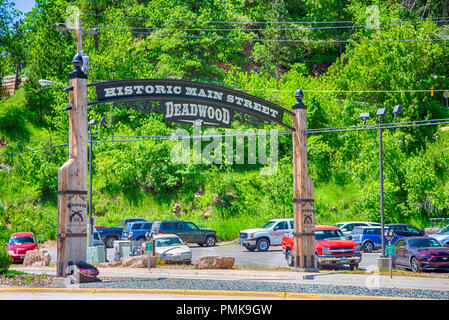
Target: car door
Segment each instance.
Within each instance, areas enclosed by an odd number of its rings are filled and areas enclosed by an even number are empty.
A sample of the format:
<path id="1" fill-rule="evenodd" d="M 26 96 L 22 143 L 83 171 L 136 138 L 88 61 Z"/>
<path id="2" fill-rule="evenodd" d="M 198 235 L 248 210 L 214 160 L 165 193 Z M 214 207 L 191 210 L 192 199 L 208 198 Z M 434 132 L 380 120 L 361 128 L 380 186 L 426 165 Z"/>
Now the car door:
<path id="1" fill-rule="evenodd" d="M 396 242 L 395 249 L 395 254 L 393 257 L 394 266 L 395 265 L 402 265 L 402 266 L 406 265 L 405 259 L 406 257 L 406 250 L 405 245 L 406 247 L 406 242 L 403 240 L 399 240 Z"/>
<path id="2" fill-rule="evenodd" d="M 199 243 L 203 241 L 203 234 L 201 230 L 192 222 L 187 222 L 185 223 L 186 233 L 188 233 L 189 242 L 192 242 Z"/>
<path id="3" fill-rule="evenodd" d="M 270 235 L 271 245 L 281 245 L 283 236 L 288 234 L 289 233 L 289 229 L 288 222 L 286 221 L 280 221 L 274 226 L 272 231 Z"/>

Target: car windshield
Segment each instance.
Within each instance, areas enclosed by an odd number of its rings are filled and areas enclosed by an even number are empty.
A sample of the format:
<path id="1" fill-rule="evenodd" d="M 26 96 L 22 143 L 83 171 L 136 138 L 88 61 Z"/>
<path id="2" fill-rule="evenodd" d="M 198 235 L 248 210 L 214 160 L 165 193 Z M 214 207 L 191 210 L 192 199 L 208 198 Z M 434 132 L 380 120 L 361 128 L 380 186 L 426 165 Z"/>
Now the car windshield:
<path id="1" fill-rule="evenodd" d="M 11 238 L 9 244 L 11 245 L 28 244 L 35 243 L 35 239 L 33 237 L 29 236 L 25 236 L 21 237 L 15 237 Z"/>
<path id="2" fill-rule="evenodd" d="M 171 238 L 164 238 L 156 239 L 155 243 L 157 248 L 158 247 L 173 246 L 183 245 L 182 240 L 181 242 L 180 238 L 174 237 Z"/>
<path id="3" fill-rule="evenodd" d="M 412 248 L 423 248 L 438 247 L 442 247 L 441 243 L 439 243 L 436 239 L 430 238 L 423 238 L 419 239 L 413 239 L 408 241 L 409 247 Z"/>
<path id="4" fill-rule="evenodd" d="M 276 222 L 277 221 L 270 221 L 266 223 L 261 227 L 267 229 L 274 225 Z"/>
<path id="5" fill-rule="evenodd" d="M 315 230 L 315 240 L 319 241 L 320 240 L 346 240 L 346 238 L 344 234 L 339 230 Z"/>
<path id="6" fill-rule="evenodd" d="M 438 232 L 440 234 L 449 234 L 449 225 L 445 227 Z"/>

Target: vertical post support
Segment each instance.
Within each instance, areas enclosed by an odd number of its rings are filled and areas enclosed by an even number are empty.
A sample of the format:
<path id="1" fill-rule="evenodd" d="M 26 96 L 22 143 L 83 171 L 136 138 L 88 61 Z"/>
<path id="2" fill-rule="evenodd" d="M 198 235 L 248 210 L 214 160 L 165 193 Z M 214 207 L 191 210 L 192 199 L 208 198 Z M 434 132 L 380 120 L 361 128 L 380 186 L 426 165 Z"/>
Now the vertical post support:
<path id="1" fill-rule="evenodd" d="M 293 125 L 294 129 L 293 138 L 293 200 L 294 222 L 294 270 L 303 271 L 317 271 L 315 257 L 315 242 L 314 233 L 315 229 L 314 210 L 314 185 L 307 173 L 307 113 L 306 106 L 302 103 L 303 93 L 299 88 L 295 95 L 297 99 L 297 103 L 293 106 Z"/>
<path id="2" fill-rule="evenodd" d="M 67 267 L 69 262 L 82 261 L 86 260 L 87 204 L 87 83 L 87 76 L 80 70 L 83 62 L 81 55 L 76 54 L 72 62 L 75 68 L 73 72 L 69 74 L 69 81 L 71 89 L 69 92 L 69 102 L 72 107 L 69 113 L 69 159 L 58 171 L 58 223 L 57 246 L 57 276 L 63 277 L 67 277 Z"/>

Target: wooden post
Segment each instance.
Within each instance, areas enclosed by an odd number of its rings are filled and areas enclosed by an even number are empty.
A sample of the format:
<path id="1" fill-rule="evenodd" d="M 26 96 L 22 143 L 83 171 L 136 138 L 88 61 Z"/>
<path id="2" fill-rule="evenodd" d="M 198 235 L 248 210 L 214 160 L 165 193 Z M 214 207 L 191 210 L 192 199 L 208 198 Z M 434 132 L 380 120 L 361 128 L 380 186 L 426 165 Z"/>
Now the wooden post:
<path id="1" fill-rule="evenodd" d="M 314 185 L 307 173 L 307 112 L 306 107 L 302 102 L 303 93 L 300 89 L 296 93 L 297 102 L 293 108 L 293 125 L 294 129 L 293 138 L 293 198 L 294 220 L 294 269 L 301 271 L 317 271 L 315 261 L 315 254 L 314 231 L 315 227 L 314 212 Z"/>
<path id="2" fill-rule="evenodd" d="M 58 171 L 58 223 L 57 256 L 57 275 L 61 277 L 67 277 L 66 269 L 69 262 L 80 261 L 85 261 L 86 257 L 87 241 L 86 237 L 87 227 L 87 82 L 87 76 L 81 71 L 82 61 L 81 55 L 76 54 L 72 62 L 76 68 L 69 76 L 69 80 L 71 89 L 69 92 L 69 102 L 72 107 L 69 114 L 69 159 Z"/>

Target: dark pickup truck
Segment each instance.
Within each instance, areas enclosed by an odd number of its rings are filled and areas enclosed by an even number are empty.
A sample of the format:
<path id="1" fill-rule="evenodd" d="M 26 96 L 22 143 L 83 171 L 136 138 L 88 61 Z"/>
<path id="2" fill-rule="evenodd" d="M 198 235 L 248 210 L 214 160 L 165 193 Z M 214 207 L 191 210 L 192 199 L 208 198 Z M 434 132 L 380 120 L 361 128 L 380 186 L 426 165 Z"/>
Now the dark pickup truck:
<path id="1" fill-rule="evenodd" d="M 109 228 L 101 226 L 96 226 L 96 228 L 102 240 L 107 248 L 112 248 L 115 240 L 119 240 L 121 239 L 124 226 L 128 223 L 138 221 L 146 221 L 145 219 L 139 218 L 129 218 L 127 219 L 122 219 L 121 222 L 122 227 L 113 228 Z"/>

